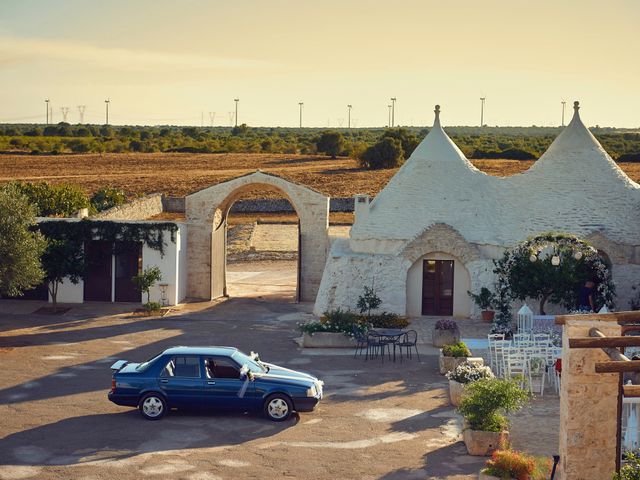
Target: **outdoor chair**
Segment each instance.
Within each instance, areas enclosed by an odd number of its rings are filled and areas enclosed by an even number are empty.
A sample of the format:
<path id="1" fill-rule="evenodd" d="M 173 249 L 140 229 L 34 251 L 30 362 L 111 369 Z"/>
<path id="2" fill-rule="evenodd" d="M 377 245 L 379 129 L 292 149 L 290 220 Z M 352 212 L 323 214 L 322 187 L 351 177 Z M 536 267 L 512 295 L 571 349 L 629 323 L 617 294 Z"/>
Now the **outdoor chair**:
<path id="1" fill-rule="evenodd" d="M 362 352 L 366 349 L 368 354 L 369 345 L 367 332 L 363 332 L 359 330 L 354 330 L 354 338 L 356 342 L 356 345 L 355 349 L 354 358 L 356 358 L 358 354 L 362 354 Z"/>
<path id="2" fill-rule="evenodd" d="M 367 334 L 367 354 L 364 360 L 367 360 L 375 355 L 376 357 L 379 353 L 382 358 L 382 363 L 384 363 L 385 349 L 388 349 L 389 358 L 391 358 L 390 343 L 387 341 L 380 335 L 373 331 L 369 331 Z"/>
<path id="3" fill-rule="evenodd" d="M 394 356 L 395 354 L 395 348 L 399 347 L 401 363 L 403 359 L 403 353 L 402 349 L 406 347 L 407 355 L 411 360 L 412 356 L 411 348 L 415 349 L 416 354 L 419 362 L 420 359 L 417 347 L 417 332 L 414 330 L 409 330 L 400 337 L 398 341 L 394 345 Z"/>

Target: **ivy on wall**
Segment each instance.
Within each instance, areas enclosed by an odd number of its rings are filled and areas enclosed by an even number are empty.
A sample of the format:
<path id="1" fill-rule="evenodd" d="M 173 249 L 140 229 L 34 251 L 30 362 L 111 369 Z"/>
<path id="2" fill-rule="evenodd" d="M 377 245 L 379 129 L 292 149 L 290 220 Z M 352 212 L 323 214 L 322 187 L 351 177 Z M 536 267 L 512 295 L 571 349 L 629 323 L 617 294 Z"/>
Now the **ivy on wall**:
<path id="1" fill-rule="evenodd" d="M 150 248 L 158 251 L 164 257 L 165 249 L 165 233 L 169 232 L 171 242 L 175 244 L 178 227 L 175 223 L 167 222 L 126 223 L 118 221 L 100 221 L 84 219 L 79 221 L 49 220 L 43 220 L 33 227 L 38 230 L 47 238 L 66 241 L 82 245 L 86 242 L 94 240 L 114 243 L 119 242 L 142 242 Z"/>

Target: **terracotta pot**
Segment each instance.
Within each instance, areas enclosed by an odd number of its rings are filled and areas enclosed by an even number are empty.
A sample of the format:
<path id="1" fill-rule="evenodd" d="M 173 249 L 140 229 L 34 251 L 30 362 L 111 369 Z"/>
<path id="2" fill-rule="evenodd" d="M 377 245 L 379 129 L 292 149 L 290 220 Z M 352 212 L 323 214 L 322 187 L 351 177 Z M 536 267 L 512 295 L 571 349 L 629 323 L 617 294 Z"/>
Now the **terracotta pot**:
<path id="1" fill-rule="evenodd" d="M 449 380 L 449 389 L 450 403 L 454 406 L 459 406 L 462 396 L 464 392 L 465 384 L 463 384 L 454 380 Z"/>
<path id="2" fill-rule="evenodd" d="M 501 447 L 499 446 L 508 441 L 509 437 L 508 431 L 496 432 L 478 431 L 467 428 L 463 432 L 463 439 L 469 455 L 480 456 L 491 456 L 494 451 Z"/>
<path id="3" fill-rule="evenodd" d="M 439 361 L 439 368 L 440 374 L 444 375 L 450 371 L 452 371 L 459 365 L 467 361 L 467 357 L 447 357 L 440 354 Z"/>
<path id="4" fill-rule="evenodd" d="M 459 330 L 451 331 L 453 330 L 440 330 L 433 328 L 432 339 L 433 346 L 440 348 L 445 345 L 458 343 L 460 339 L 460 334 Z"/>
<path id="5" fill-rule="evenodd" d="M 486 310 L 481 312 L 481 317 L 484 322 L 489 323 L 493 322 L 495 315 L 495 311 L 490 310 Z"/>

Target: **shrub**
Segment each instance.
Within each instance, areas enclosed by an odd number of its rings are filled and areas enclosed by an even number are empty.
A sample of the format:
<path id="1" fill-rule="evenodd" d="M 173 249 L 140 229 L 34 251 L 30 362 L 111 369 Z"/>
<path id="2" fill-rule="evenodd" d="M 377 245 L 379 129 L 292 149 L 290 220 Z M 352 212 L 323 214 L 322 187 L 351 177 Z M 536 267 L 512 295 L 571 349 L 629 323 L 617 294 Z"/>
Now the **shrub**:
<path id="1" fill-rule="evenodd" d="M 341 133 L 333 131 L 326 131 L 321 134 L 316 143 L 317 152 L 322 152 L 334 159 L 341 153 L 344 147 L 345 143 L 344 137 Z"/>
<path id="2" fill-rule="evenodd" d="M 469 291 L 467 291 L 468 294 L 477 306 L 484 311 L 493 309 L 496 301 L 496 297 L 495 294 L 485 287 L 481 287 L 479 294 L 475 294 Z"/>
<path id="3" fill-rule="evenodd" d="M 406 318 L 394 313 L 382 312 L 382 313 L 373 315 L 366 317 L 362 318 L 362 321 L 366 321 L 374 328 L 394 328 L 401 329 L 407 327 L 410 323 L 407 318 Z"/>
<path id="4" fill-rule="evenodd" d="M 457 324 L 454 320 L 450 319 L 441 319 L 436 322 L 435 327 L 436 330 L 448 330 L 454 332 L 458 331 L 459 329 L 458 325 Z"/>
<path id="5" fill-rule="evenodd" d="M 316 321 L 299 324 L 299 330 L 303 333 L 312 334 L 318 332 L 324 332 L 343 333 L 350 336 L 353 336 L 360 333 L 364 333 L 367 329 L 367 325 L 354 313 L 348 310 L 343 310 L 339 308 L 331 311 L 324 312 L 323 317 L 318 321 Z"/>
<path id="6" fill-rule="evenodd" d="M 451 344 L 443 346 L 442 351 L 443 356 L 459 358 L 464 357 L 470 357 L 471 353 L 467 345 L 463 342 L 459 342 L 455 344 Z"/>
<path id="7" fill-rule="evenodd" d="M 360 157 L 360 162 L 363 167 L 369 169 L 378 169 L 393 168 L 399 166 L 403 158 L 404 153 L 402 147 L 402 143 L 397 139 L 389 137 L 385 137 L 377 143 L 365 150 Z"/>
<path id="8" fill-rule="evenodd" d="M 495 450 L 491 458 L 486 463 L 486 467 L 483 471 L 483 473 L 501 478 L 513 478 L 517 480 L 546 480 L 551 473 L 552 463 L 550 459 L 543 457 L 534 457 L 521 452 L 508 449 Z"/>
<path id="9" fill-rule="evenodd" d="M 371 311 L 377 309 L 381 305 L 382 301 L 378 296 L 375 291 L 373 287 L 364 286 L 364 290 L 363 294 L 359 296 L 357 303 L 357 307 L 361 315 L 366 313 L 367 318 L 371 316 Z"/>
<path id="10" fill-rule="evenodd" d="M 143 304 L 143 307 L 146 312 L 151 312 L 161 310 L 162 306 L 159 302 L 152 302 L 150 301 Z"/>
<path id="11" fill-rule="evenodd" d="M 459 365 L 452 371 L 447 373 L 446 375 L 448 379 L 464 384 L 467 384 L 481 379 L 494 378 L 494 375 L 490 367 L 482 365 L 478 365 L 466 362 Z"/>
<path id="12" fill-rule="evenodd" d="M 79 209 L 89 207 L 89 202 L 85 191 L 80 187 L 76 185 L 64 184 L 52 185 L 45 182 L 34 183 L 26 182 L 13 182 L 21 193 L 28 197 L 30 202 L 36 206 L 36 216 L 69 216 L 75 214 Z"/>
<path id="13" fill-rule="evenodd" d="M 631 451 L 624 454 L 624 464 L 621 468 L 619 473 L 615 473 L 612 478 L 614 480 L 640 480 L 640 449 L 635 451 Z"/>
<path id="14" fill-rule="evenodd" d="M 483 379 L 470 383 L 466 388 L 466 394 L 463 398 L 458 409 L 459 413 L 464 417 L 469 429 L 494 432 L 502 432 L 508 425 L 508 420 L 505 415 L 519 410 L 530 400 L 530 393 L 520 387 L 517 381 L 512 379 L 504 379 L 493 378 L 489 379 Z"/>
<path id="15" fill-rule="evenodd" d="M 157 266 L 150 266 L 145 269 L 140 274 L 136 275 L 131 278 L 132 282 L 143 292 L 147 294 L 147 303 L 154 303 L 150 301 L 150 290 L 153 285 L 158 281 L 162 280 L 162 274 L 160 268 Z"/>
<path id="16" fill-rule="evenodd" d="M 99 212 L 124 204 L 126 201 L 126 195 L 122 190 L 110 187 L 106 187 L 99 190 L 93 194 L 90 200 L 92 206 Z"/>

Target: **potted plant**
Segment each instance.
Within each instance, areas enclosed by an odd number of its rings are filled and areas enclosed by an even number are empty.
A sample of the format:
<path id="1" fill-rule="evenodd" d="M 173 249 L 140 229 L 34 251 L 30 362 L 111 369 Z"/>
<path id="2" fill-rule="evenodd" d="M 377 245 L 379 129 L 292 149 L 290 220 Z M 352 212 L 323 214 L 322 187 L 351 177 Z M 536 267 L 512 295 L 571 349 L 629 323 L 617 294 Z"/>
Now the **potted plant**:
<path id="1" fill-rule="evenodd" d="M 436 322 L 432 335 L 432 340 L 433 346 L 440 348 L 445 345 L 454 344 L 460 341 L 460 332 L 457 323 L 451 319 L 441 319 Z"/>
<path id="2" fill-rule="evenodd" d="M 517 451 L 501 447 L 501 449 L 494 451 L 491 458 L 486 463 L 486 467 L 481 470 L 478 477 L 479 480 L 544 480 L 548 479 L 552 468 L 550 459 L 543 457 L 536 457 Z"/>
<path id="3" fill-rule="evenodd" d="M 614 480 L 636 480 L 640 478 L 640 453 L 639 449 L 634 451 L 629 451 L 624 453 L 623 456 L 624 463 L 619 472 L 614 474 L 612 478 Z"/>
<path id="4" fill-rule="evenodd" d="M 368 327 L 366 323 L 361 322 L 359 318 L 352 311 L 339 309 L 324 312 L 323 316 L 318 320 L 304 323 L 298 325 L 299 330 L 303 333 L 302 346 L 308 348 L 353 348 L 356 344 L 354 337 L 357 336 L 365 335 Z"/>
<path id="5" fill-rule="evenodd" d="M 449 380 L 449 387 L 450 401 L 453 406 L 459 406 L 464 390 L 465 385 L 484 378 L 493 378 L 494 374 L 488 366 L 474 364 L 465 362 L 459 365 L 452 371 L 447 373 L 446 375 Z"/>
<path id="6" fill-rule="evenodd" d="M 475 294 L 467 290 L 467 292 L 474 302 L 481 310 L 481 316 L 483 321 L 489 323 L 493 321 L 495 315 L 495 311 L 493 310 L 495 306 L 496 298 L 495 294 L 485 287 L 481 287 L 479 294 Z"/>
<path id="7" fill-rule="evenodd" d="M 453 344 L 444 345 L 441 351 L 441 355 L 439 358 L 439 365 L 440 373 L 444 375 L 449 372 L 454 370 L 458 365 L 465 362 L 472 354 L 464 342 L 458 342 Z"/>
<path id="8" fill-rule="evenodd" d="M 505 445 L 508 440 L 508 420 L 505 415 L 519 410 L 530 400 L 530 393 L 520 387 L 517 380 L 511 379 L 488 378 L 479 380 L 466 385 L 466 392 L 457 410 L 465 418 L 465 427 L 463 433 L 463 438 L 469 455 L 489 456 L 501 445 Z"/>

